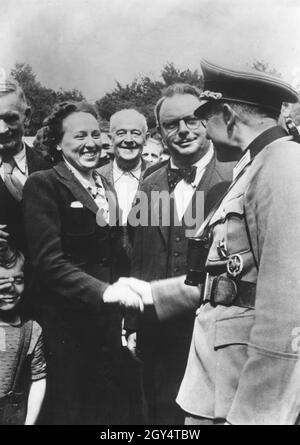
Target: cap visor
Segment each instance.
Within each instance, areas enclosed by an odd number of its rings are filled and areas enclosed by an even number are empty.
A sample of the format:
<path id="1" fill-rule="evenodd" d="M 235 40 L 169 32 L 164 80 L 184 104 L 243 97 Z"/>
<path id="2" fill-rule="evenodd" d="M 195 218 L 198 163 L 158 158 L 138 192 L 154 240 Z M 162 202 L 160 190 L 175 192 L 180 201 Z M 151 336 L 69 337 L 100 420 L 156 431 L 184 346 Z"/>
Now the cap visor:
<path id="1" fill-rule="evenodd" d="M 194 115 L 197 117 L 203 117 L 203 115 L 205 112 L 207 108 L 207 107 L 211 102 L 207 100 L 205 100 L 200 102 L 200 106 L 194 111 Z"/>

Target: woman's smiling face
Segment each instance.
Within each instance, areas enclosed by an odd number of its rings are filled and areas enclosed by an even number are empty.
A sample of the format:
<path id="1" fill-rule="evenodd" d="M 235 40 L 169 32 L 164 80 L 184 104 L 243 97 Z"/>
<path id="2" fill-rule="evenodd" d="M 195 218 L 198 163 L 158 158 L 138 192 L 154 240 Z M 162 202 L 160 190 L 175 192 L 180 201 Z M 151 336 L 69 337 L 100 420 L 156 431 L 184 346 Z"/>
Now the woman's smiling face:
<path id="1" fill-rule="evenodd" d="M 96 167 L 98 163 L 101 152 L 101 141 L 99 125 L 96 119 L 93 115 L 86 112 L 73 112 L 65 118 L 62 125 L 64 133 L 59 145 L 62 151 L 64 157 L 73 167 L 82 172 L 86 172 Z"/>

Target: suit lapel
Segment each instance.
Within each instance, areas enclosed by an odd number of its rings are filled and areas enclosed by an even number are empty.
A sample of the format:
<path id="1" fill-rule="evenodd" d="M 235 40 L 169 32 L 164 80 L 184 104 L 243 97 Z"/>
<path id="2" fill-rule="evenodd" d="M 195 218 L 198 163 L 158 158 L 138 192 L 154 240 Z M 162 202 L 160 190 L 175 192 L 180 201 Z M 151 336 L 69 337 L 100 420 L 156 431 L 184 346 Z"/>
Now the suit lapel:
<path id="1" fill-rule="evenodd" d="M 114 188 L 114 184 L 113 171 L 113 160 L 109 166 L 108 177 L 108 179 L 107 180 L 111 187 Z"/>
<path id="2" fill-rule="evenodd" d="M 215 154 L 207 166 L 203 175 L 196 189 L 196 190 L 200 191 L 204 191 L 205 195 L 212 185 L 214 183 L 218 181 L 217 174 L 215 169 L 216 165 L 216 161 Z"/>
<path id="3" fill-rule="evenodd" d="M 101 178 L 103 185 L 105 189 L 109 194 L 108 202 L 109 204 L 110 212 L 114 211 L 115 212 L 116 220 L 116 224 L 119 220 L 121 215 L 120 214 L 120 208 L 118 202 L 117 196 L 114 188 L 110 181 L 107 180 L 103 175 L 98 172 Z"/>
<path id="4" fill-rule="evenodd" d="M 163 224 L 162 212 L 160 209 L 160 199 L 151 199 L 151 193 L 150 198 L 152 215 L 154 224 L 157 226 L 161 233 L 164 241 L 167 246 L 169 234 L 169 226 Z M 161 192 L 165 191 L 169 193 L 169 187 L 167 177 L 167 171 L 165 166 L 159 170 L 159 175 L 156 179 L 156 181 L 151 188 L 151 192 L 154 191 Z M 170 212 L 171 209 L 166 209 Z"/>
<path id="5" fill-rule="evenodd" d="M 95 214 L 99 211 L 98 207 L 93 199 L 90 195 L 67 167 L 63 161 L 54 166 L 54 170 L 55 170 L 61 183 L 62 183 L 68 188 L 75 198 L 79 201 L 87 208 Z"/>
<path id="6" fill-rule="evenodd" d="M 205 204 L 207 195 L 210 189 L 217 183 L 222 181 L 222 177 L 221 177 L 216 169 L 216 159 L 214 155 L 213 157 L 207 166 L 201 179 L 197 186 L 190 202 L 186 210 L 183 221 L 187 220 L 186 215 L 196 215 L 197 192 L 203 192 L 203 199 L 202 203 L 204 211 L 203 218 L 205 218 L 206 208 Z M 200 219 L 196 221 L 195 232 L 196 233 L 198 229 L 201 225 L 203 221 L 201 217 Z"/>
<path id="7" fill-rule="evenodd" d="M 146 169 L 146 163 L 142 157 L 141 160 L 141 172 L 139 180 L 139 189 L 141 185 L 144 178 L 144 176 Z"/>

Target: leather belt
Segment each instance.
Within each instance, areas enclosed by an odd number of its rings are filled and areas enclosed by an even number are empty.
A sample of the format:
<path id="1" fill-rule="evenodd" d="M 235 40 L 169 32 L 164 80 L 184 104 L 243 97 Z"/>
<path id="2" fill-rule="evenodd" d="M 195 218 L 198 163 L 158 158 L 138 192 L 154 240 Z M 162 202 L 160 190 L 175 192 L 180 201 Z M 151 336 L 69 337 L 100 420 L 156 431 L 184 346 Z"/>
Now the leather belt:
<path id="1" fill-rule="evenodd" d="M 203 303 L 209 302 L 213 306 L 221 305 L 226 306 L 236 306 L 254 309 L 255 305 L 256 287 L 256 283 L 239 280 L 233 280 L 223 275 L 217 276 L 213 276 L 207 273 L 203 295 Z"/>

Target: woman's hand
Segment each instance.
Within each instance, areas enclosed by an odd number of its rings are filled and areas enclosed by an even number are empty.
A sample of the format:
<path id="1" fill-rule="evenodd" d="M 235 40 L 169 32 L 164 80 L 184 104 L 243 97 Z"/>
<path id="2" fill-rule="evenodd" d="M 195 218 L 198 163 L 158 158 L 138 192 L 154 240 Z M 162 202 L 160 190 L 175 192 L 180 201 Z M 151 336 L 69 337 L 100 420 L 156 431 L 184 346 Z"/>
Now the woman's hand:
<path id="1" fill-rule="evenodd" d="M 105 291 L 103 295 L 103 302 L 107 304 L 117 304 L 121 306 L 125 310 L 132 310 L 137 311 L 142 313 L 144 310 L 144 305 L 142 299 L 139 294 L 135 291 L 128 285 L 124 283 L 116 282 L 116 283 L 108 287 Z"/>

